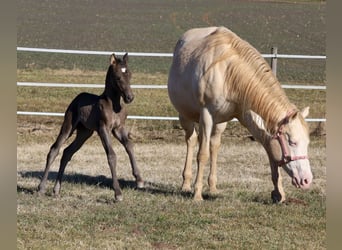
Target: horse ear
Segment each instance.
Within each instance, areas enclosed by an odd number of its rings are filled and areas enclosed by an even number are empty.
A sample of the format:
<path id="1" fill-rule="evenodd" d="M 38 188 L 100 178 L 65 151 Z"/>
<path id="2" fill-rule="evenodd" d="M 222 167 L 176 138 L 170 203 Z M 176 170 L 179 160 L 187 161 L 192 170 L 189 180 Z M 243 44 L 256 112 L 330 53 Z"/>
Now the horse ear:
<path id="1" fill-rule="evenodd" d="M 110 57 L 110 64 L 112 65 L 116 64 L 116 60 L 114 52 Z"/>
<path id="2" fill-rule="evenodd" d="M 126 65 L 128 61 L 128 54 L 127 51 L 123 57 L 123 61 Z"/>
<path id="3" fill-rule="evenodd" d="M 309 115 L 309 111 L 310 107 L 308 106 L 309 107 L 305 107 L 301 112 L 301 113 L 303 117 L 304 118 L 305 118 Z"/>

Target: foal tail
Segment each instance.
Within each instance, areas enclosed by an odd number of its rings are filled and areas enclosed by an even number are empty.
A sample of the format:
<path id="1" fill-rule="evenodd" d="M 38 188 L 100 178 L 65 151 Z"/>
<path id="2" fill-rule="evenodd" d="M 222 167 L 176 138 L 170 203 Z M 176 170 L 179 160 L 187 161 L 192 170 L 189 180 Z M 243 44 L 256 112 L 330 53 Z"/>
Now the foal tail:
<path id="1" fill-rule="evenodd" d="M 69 138 L 73 133 L 77 126 L 78 120 L 78 116 L 77 100 L 78 98 L 76 97 L 70 104 L 65 112 L 64 117 L 63 123 L 61 128 L 60 135 L 66 136 L 66 138 Z"/>

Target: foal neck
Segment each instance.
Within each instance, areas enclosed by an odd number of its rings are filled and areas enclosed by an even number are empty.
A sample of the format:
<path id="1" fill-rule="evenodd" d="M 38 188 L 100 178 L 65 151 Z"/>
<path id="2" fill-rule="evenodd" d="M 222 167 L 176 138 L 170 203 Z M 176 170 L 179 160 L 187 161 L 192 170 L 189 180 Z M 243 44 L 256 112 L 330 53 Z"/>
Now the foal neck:
<path id="1" fill-rule="evenodd" d="M 120 112 L 122 108 L 121 105 L 121 96 L 119 92 L 115 87 L 114 89 L 113 80 L 113 72 L 112 74 L 113 69 L 111 68 L 114 66 L 110 65 L 107 71 L 105 83 L 105 88 L 101 96 L 109 99 L 112 103 L 114 112 L 118 113 L 119 112 Z"/>
<path id="2" fill-rule="evenodd" d="M 106 86 L 102 94 L 101 93 L 101 97 L 109 99 L 112 102 L 113 110 L 115 113 L 119 113 L 120 112 L 122 108 L 121 103 L 121 95 L 106 83 Z"/>

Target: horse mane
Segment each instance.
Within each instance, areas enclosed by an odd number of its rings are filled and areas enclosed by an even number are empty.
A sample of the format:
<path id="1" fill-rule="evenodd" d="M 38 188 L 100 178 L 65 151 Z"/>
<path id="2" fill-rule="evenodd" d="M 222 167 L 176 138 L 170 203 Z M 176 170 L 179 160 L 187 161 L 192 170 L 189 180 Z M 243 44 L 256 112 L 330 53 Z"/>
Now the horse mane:
<path id="1" fill-rule="evenodd" d="M 210 57 L 206 56 L 202 61 L 205 69 L 202 77 L 210 77 L 210 72 L 214 72 L 213 67 L 219 63 L 225 65 L 226 69 L 225 74 L 225 87 L 227 99 L 240 105 L 243 112 L 248 110 L 252 110 L 263 118 L 267 130 L 271 133 L 277 131 L 279 124 L 289 111 L 298 109 L 290 102 L 279 82 L 273 73 L 269 65 L 257 50 L 247 42 L 243 40 L 231 31 L 224 27 L 220 27 L 204 38 L 203 42 L 196 52 L 198 56 L 208 53 Z M 212 60 L 207 59 L 211 57 Z"/>

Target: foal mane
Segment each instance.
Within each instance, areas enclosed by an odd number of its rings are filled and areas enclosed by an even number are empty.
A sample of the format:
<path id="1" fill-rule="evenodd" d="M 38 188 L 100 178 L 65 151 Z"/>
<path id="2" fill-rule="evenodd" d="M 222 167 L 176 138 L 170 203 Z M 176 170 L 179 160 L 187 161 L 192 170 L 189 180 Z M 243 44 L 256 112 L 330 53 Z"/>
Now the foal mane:
<path id="1" fill-rule="evenodd" d="M 258 51 L 247 42 L 238 37 L 236 34 L 224 27 L 219 27 L 205 38 L 197 53 L 206 54 L 211 56 L 205 56 L 207 59 L 211 57 L 214 60 L 206 60 L 210 62 L 204 62 L 206 70 L 205 69 L 204 77 L 209 73 L 214 72 L 213 68 L 219 63 L 225 65 L 225 87 L 227 99 L 240 105 L 242 112 L 252 110 L 264 119 L 266 128 L 270 133 L 274 133 L 277 129 L 279 124 L 288 112 L 297 109 L 289 100 L 277 79 L 272 72 L 271 68 Z"/>

